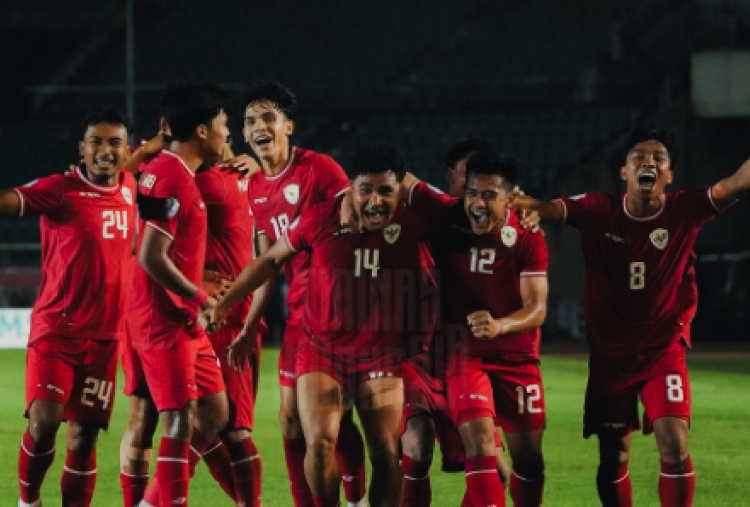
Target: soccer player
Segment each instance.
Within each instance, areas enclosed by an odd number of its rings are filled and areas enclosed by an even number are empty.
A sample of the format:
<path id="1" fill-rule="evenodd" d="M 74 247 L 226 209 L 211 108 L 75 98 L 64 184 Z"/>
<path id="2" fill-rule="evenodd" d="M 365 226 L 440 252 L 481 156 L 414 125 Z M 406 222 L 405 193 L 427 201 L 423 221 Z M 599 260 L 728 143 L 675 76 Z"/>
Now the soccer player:
<path id="1" fill-rule="evenodd" d="M 206 205 L 195 182 L 195 172 L 201 167 L 212 167 L 219 162 L 229 135 L 224 109 L 225 97 L 215 85 L 180 83 L 168 86 L 161 102 L 162 115 L 169 127 L 172 139 L 168 150 L 164 150 L 145 167 L 138 184 L 139 224 L 139 266 L 136 270 L 130 305 L 130 332 L 150 394 L 160 414 L 162 437 L 157 459 L 157 478 L 161 503 L 187 505 L 190 446 L 200 456 L 227 422 L 228 410 L 224 384 L 211 343 L 199 323 L 199 313 L 213 306 L 214 302 L 201 287 L 207 238 L 207 214 Z"/>
<path id="2" fill-rule="evenodd" d="M 691 506 L 694 497 L 695 475 L 687 445 L 691 411 L 691 397 L 685 354 L 689 342 L 689 326 L 697 301 L 692 273 L 694 257 L 692 251 L 700 227 L 743 195 L 750 187 L 750 161 L 745 162 L 736 173 L 711 186 L 668 194 L 663 191 L 672 180 L 672 168 L 677 156 L 676 141 L 672 132 L 656 129 L 638 129 L 630 136 L 620 175 L 627 185 L 624 193 L 591 192 L 547 202 L 516 196 L 510 204 L 516 208 L 537 210 L 544 222 L 571 225 L 580 231 L 586 269 L 584 308 L 590 352 L 589 378 L 585 401 L 584 436 L 598 435 L 600 460 L 597 476 L 597 489 L 603 506 L 632 506 L 632 489 L 628 469 L 631 432 L 640 428 L 637 405 L 639 397 L 644 408 L 644 433 L 654 432 L 661 460 L 661 472 L 658 490 L 662 506 Z"/>
<path id="3" fill-rule="evenodd" d="M 130 243 L 134 228 L 135 181 L 129 173 L 119 171 L 129 154 L 128 141 L 131 125 L 123 113 L 114 107 L 97 107 L 90 110 L 84 119 L 84 133 L 79 148 L 83 159 L 81 165 L 64 175 L 58 174 L 36 180 L 15 189 L 0 190 L 0 215 L 41 216 L 42 252 L 42 281 L 32 317 L 27 356 L 26 389 L 28 426 L 21 443 L 18 466 L 20 493 L 19 506 L 41 506 L 40 487 L 55 455 L 55 438 L 62 420 L 67 421 L 66 441 L 67 453 L 61 484 L 63 506 L 88 506 L 91 502 L 96 481 L 96 446 L 99 430 L 108 427 L 114 400 L 118 342 L 123 332 L 123 305 L 129 280 Z"/>
<path id="4" fill-rule="evenodd" d="M 519 163 L 490 149 L 473 154 L 466 163 L 465 198 L 446 202 L 443 196 L 425 184 L 410 185 L 410 205 L 442 225 L 444 230 L 433 238 L 432 251 L 442 279 L 444 334 L 449 355 L 446 376 L 449 404 L 465 446 L 467 490 L 463 506 L 505 505 L 504 489 L 496 472 L 496 424 L 504 429 L 513 462 L 510 484 L 511 496 L 516 506 L 541 506 L 544 478 L 541 444 L 545 421 L 542 383 L 539 365 L 539 329 L 546 315 L 547 281 L 547 249 L 542 235 L 520 227 L 505 205 L 518 177 Z M 404 185 L 411 184 L 408 176 Z"/>
<path id="5" fill-rule="evenodd" d="M 372 507 L 400 506 L 403 475 L 399 466 L 398 445 L 403 407 L 403 389 L 401 375 L 403 322 L 407 315 L 408 294 L 423 271 L 419 246 L 428 228 L 427 222 L 399 202 L 400 181 L 404 173 L 404 159 L 399 151 L 376 143 L 360 150 L 352 161 L 351 199 L 365 232 L 357 232 L 340 225 L 341 198 L 323 203 L 306 211 L 298 222 L 289 227 L 283 239 L 246 268 L 210 316 L 212 323 L 221 324 L 228 308 L 242 296 L 258 287 L 297 255 L 309 255 L 311 260 L 307 315 L 308 338 L 298 345 L 296 370 L 302 428 L 308 445 L 305 468 L 317 507 L 338 506 L 339 468 L 333 453 L 342 416 L 349 402 L 356 405 L 367 439 L 372 468 L 369 502 Z"/>
<path id="6" fill-rule="evenodd" d="M 244 92 L 242 101 L 245 138 L 262 163 L 262 170 L 249 179 L 250 204 L 255 218 L 261 255 L 280 240 L 288 227 L 309 207 L 334 197 L 348 188 L 349 182 L 340 166 L 330 156 L 291 146 L 289 136 L 293 133 L 297 101 L 296 96 L 281 84 L 270 82 L 256 82 Z M 310 290 L 308 285 L 310 261 L 308 255 L 303 253 L 285 265 L 285 276 L 290 286 L 287 298 L 288 314 L 279 363 L 279 379 L 281 390 L 280 424 L 284 440 L 284 451 L 295 507 L 312 507 L 313 499 L 305 479 L 304 464 L 306 449 L 298 412 L 295 367 L 296 348 L 304 338 L 302 330 L 307 295 Z M 365 486 L 364 445 L 349 410 L 342 423 L 337 454 L 342 471 L 346 499 L 350 507 L 364 506 Z M 257 352 L 257 327 L 272 293 L 275 276 L 254 295 L 243 333 L 229 347 L 230 361 L 241 364 Z"/>

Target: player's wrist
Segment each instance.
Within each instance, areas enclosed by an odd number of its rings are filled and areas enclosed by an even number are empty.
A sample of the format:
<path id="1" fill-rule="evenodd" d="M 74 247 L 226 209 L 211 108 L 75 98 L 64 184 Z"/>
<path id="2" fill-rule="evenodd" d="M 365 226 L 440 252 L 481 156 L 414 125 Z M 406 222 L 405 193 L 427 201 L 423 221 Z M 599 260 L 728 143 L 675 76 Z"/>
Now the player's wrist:
<path id="1" fill-rule="evenodd" d="M 197 292 L 193 296 L 186 300 L 189 305 L 199 310 L 205 308 L 207 304 L 209 297 L 208 293 L 202 288 L 198 288 Z"/>

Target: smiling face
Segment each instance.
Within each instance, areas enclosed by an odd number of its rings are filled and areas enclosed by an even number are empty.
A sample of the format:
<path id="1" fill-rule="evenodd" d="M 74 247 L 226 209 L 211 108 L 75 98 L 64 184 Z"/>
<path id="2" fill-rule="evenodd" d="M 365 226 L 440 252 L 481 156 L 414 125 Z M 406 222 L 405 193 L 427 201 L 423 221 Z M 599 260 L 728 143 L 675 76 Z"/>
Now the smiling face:
<path id="1" fill-rule="evenodd" d="M 355 210 L 365 228 L 370 231 L 376 231 L 385 228 L 389 223 L 399 203 L 399 196 L 400 184 L 394 172 L 389 172 L 357 176 L 352 183 L 352 194 Z"/>
<path id="2" fill-rule="evenodd" d="M 88 126 L 84 134 L 84 138 L 79 144 L 79 149 L 85 164 L 87 178 L 94 183 L 103 186 L 111 186 L 116 184 L 118 173 L 129 156 L 128 135 L 126 127 L 121 124 L 112 124 L 104 122 Z"/>
<path id="3" fill-rule="evenodd" d="M 672 182 L 673 174 L 671 170 L 671 161 L 668 150 L 661 142 L 654 140 L 649 140 L 636 143 L 628 153 L 625 164 L 621 169 L 621 178 L 627 182 L 627 193 L 645 200 L 657 198 L 662 195 L 667 184 Z"/>
<path id="4" fill-rule="evenodd" d="M 495 231 L 504 225 L 505 221 L 508 192 L 504 187 L 502 177 L 495 175 L 473 175 L 467 179 L 464 197 L 464 207 L 469 219 L 473 232 L 478 235 L 484 235 Z"/>
<path id="5" fill-rule="evenodd" d="M 262 100 L 248 104 L 245 113 L 243 132 L 245 138 L 260 160 L 273 161 L 286 156 L 289 151 L 289 137 L 293 132 L 294 124 L 272 101 Z"/>

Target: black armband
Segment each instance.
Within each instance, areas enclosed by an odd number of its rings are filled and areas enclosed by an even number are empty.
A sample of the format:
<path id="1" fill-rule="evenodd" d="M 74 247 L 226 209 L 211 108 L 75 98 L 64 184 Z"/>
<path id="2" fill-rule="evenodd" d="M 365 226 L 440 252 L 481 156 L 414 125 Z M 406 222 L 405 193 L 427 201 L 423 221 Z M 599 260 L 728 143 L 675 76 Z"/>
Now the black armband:
<path id="1" fill-rule="evenodd" d="M 151 220 L 164 222 L 168 221 L 176 215 L 179 210 L 180 205 L 178 200 L 174 198 L 161 198 L 144 195 L 139 191 L 137 195 L 137 199 L 138 211 L 141 218 L 145 220 Z"/>

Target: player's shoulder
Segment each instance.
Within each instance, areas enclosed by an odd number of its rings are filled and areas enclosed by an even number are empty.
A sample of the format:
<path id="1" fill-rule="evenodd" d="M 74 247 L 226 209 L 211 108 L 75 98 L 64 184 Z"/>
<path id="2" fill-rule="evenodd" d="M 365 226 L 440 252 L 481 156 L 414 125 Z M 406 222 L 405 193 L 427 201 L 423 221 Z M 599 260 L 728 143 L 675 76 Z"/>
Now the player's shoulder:
<path id="1" fill-rule="evenodd" d="M 667 203 L 677 203 L 681 204 L 686 203 L 693 202 L 698 199 L 702 199 L 711 200 L 710 186 L 702 186 L 688 189 L 678 190 L 677 191 L 665 194 L 665 199 Z"/>

